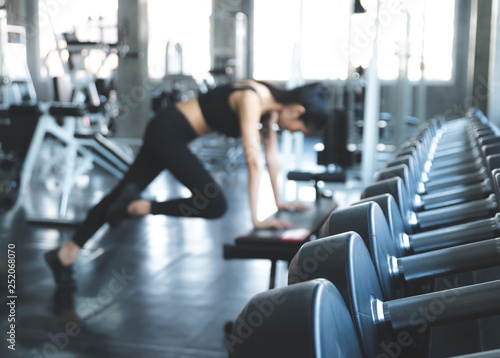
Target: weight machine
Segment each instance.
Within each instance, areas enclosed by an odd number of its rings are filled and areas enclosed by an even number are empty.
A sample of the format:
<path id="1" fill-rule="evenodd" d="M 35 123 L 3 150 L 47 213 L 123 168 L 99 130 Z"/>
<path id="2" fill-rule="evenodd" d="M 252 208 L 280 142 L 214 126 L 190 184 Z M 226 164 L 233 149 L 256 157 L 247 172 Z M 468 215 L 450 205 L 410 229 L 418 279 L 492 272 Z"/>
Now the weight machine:
<path id="1" fill-rule="evenodd" d="M 19 197 L 27 198 L 31 193 L 32 179 L 37 178 L 42 182 L 55 175 L 58 189 L 57 213 L 50 217 L 28 211 L 28 222 L 39 224 L 76 224 L 75 218 L 67 218 L 68 203 L 77 178 L 97 165 L 116 178 L 121 178 L 133 161 L 133 153 L 124 149 L 105 137 L 106 132 L 93 129 L 88 124 L 93 113 L 90 106 L 75 101 L 64 103 L 38 103 L 26 60 L 25 32 L 23 27 L 7 25 L 7 14 L 5 9 L 0 9 L 0 34 L 1 42 L 0 75 L 2 79 L 0 86 L 1 99 L 0 118 L 0 211 L 4 213 L 17 207 Z M 56 149 L 48 160 L 39 166 L 40 154 L 47 145 L 47 138 L 52 138 L 52 143 Z M 41 167 L 39 175 L 35 176 L 35 167 Z"/>

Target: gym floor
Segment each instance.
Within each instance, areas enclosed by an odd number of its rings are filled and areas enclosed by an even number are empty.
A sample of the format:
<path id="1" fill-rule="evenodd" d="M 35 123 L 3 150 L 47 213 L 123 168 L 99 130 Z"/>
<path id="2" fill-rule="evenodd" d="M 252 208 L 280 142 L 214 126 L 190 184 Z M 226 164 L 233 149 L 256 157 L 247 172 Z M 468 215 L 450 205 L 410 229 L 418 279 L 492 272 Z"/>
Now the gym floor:
<path id="1" fill-rule="evenodd" d="M 106 225 L 88 242 L 75 266 L 79 289 L 75 293 L 58 292 L 43 259 L 43 253 L 67 241 L 73 232 L 72 228 L 50 228 L 25 224 L 28 211 L 55 213 L 56 191 L 46 183 L 34 183 L 24 210 L 19 210 L 4 218 L 0 225 L 1 268 L 7 267 L 7 243 L 16 243 L 16 352 L 8 351 L 5 344 L 0 345 L 0 356 L 39 357 L 93 357 L 163 357 L 190 358 L 228 357 L 222 329 L 227 321 L 234 320 L 252 296 L 268 289 L 270 262 L 263 260 L 223 260 L 222 245 L 231 242 L 235 236 L 251 227 L 246 190 L 246 173 L 244 169 L 221 172 L 229 208 L 227 213 L 222 219 L 210 220 L 187 218 L 183 219 L 158 216 L 124 221 L 114 230 Z M 95 169 L 88 184 L 74 190 L 71 200 L 71 215 L 81 217 L 91 205 L 113 185 L 115 180 Z M 159 199 L 184 195 L 185 189 L 165 172 L 146 191 L 145 196 L 155 194 Z M 270 186 L 265 180 L 260 206 L 265 217 L 274 210 Z M 355 188 L 334 191 L 341 207 L 359 198 L 359 191 Z M 280 262 L 277 285 L 286 285 L 286 263 Z M 3 318 L 8 316 L 7 297 L 3 295 L 0 302 Z M 1 320 L 0 330 L 5 333 L 10 329 L 6 320 Z M 6 273 L 2 268 L 1 281 L 7 282 Z"/>

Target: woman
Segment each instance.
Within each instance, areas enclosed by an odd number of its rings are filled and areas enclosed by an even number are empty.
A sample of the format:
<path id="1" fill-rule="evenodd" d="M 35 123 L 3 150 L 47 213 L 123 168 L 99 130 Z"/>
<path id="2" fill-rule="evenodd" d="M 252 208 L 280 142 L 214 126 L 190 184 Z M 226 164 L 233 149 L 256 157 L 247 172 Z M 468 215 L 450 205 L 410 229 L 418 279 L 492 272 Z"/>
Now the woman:
<path id="1" fill-rule="evenodd" d="M 329 106 L 326 87 L 318 83 L 302 86 L 289 91 L 281 90 L 264 82 L 248 80 L 237 84 L 220 86 L 198 97 L 167 108 L 152 119 L 145 132 L 143 145 L 134 162 L 119 184 L 99 203 L 92 209 L 71 240 L 61 247 L 47 253 L 45 257 L 54 275 L 57 284 L 61 287 L 74 287 L 72 264 L 76 261 L 82 247 L 106 221 L 113 227 L 126 218 L 157 214 L 184 217 L 218 218 L 226 212 L 226 201 L 220 188 L 187 146 L 187 142 L 214 131 L 219 131 L 231 137 L 241 136 L 248 170 L 248 191 L 252 222 L 255 228 L 271 228 L 278 229 L 289 228 L 291 224 L 279 219 L 257 220 L 258 191 L 261 174 L 261 138 L 258 127 L 262 124 L 265 157 L 278 210 L 306 210 L 303 205 L 291 203 L 285 203 L 280 200 L 277 179 L 279 170 L 277 133 L 273 129 L 275 124 L 284 129 L 306 133 L 323 127 L 329 114 Z M 140 194 L 163 169 L 167 169 L 192 192 L 193 197 L 159 202 L 141 199 Z"/>

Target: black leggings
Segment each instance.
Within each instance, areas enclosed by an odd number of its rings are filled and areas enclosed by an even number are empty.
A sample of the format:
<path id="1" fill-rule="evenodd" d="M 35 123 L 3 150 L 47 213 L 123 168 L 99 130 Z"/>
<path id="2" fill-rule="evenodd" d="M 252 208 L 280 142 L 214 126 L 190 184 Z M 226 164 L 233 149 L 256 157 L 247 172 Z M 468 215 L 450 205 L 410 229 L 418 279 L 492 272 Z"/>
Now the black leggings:
<path id="1" fill-rule="evenodd" d="M 141 192 L 157 177 L 162 170 L 167 169 L 184 185 L 192 192 L 192 197 L 159 202 L 153 201 L 151 208 L 152 214 L 161 214 L 180 217 L 218 218 L 224 214 L 227 207 L 225 198 L 219 186 L 188 147 L 187 143 L 195 138 L 196 134 L 186 119 L 176 108 L 172 107 L 161 112 L 149 123 L 144 136 L 143 145 L 134 162 L 124 177 L 110 193 L 89 212 L 86 219 L 74 235 L 73 240 L 81 248 L 106 221 L 106 214 L 110 205 L 114 202 L 124 186 L 130 183 L 135 183 Z"/>

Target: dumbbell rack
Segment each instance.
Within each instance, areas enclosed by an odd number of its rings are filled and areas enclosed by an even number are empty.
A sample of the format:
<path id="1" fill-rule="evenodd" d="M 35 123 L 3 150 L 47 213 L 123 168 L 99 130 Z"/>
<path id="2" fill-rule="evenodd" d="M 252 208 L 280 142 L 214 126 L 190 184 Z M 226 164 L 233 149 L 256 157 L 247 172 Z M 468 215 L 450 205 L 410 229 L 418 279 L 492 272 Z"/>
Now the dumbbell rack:
<path id="1" fill-rule="evenodd" d="M 500 252 L 496 217 L 500 206 L 500 144 L 500 131 L 478 111 L 470 111 L 468 117 L 446 122 L 438 118 L 424 124 L 396 154 L 393 165 L 402 165 L 404 170 L 396 171 L 397 179 L 379 175 L 378 180 L 387 180 L 399 188 L 396 192 L 408 190 L 409 195 L 400 201 L 392 199 L 397 214 L 410 221 L 405 228 L 412 234 L 432 229 L 437 233 L 451 227 L 449 222 L 440 220 L 439 216 L 446 217 L 455 210 L 464 217 L 453 224 L 470 231 L 487 223 L 494 225 L 489 232 L 497 237 L 476 238 L 477 246 L 486 247 L 488 238 L 493 245 L 484 256 L 476 256 L 473 263 L 463 262 L 463 272 L 451 267 L 440 276 L 439 272 L 422 271 L 429 279 L 413 281 L 400 291 L 387 291 L 383 283 L 389 281 L 388 277 L 402 274 L 403 262 L 417 262 L 417 256 L 402 260 L 387 255 L 388 262 L 376 261 L 387 254 L 385 243 L 388 237 L 394 237 L 387 226 L 385 234 L 367 234 L 373 244 L 372 249 L 354 230 L 310 242 L 303 246 L 290 265 L 289 286 L 265 292 L 254 297 L 240 315 L 227 342 L 231 357 L 257 356 L 262 357 L 424 357 L 428 358 L 451 357 L 500 357 L 500 296 L 500 266 L 496 266 Z M 472 246 L 457 246 L 440 254 L 429 245 L 429 254 L 419 257 L 431 260 L 449 260 L 461 265 L 459 257 L 469 257 L 468 247 L 474 253 Z M 432 222 L 432 215 L 419 215 L 426 218 L 425 225 L 419 226 L 411 221 L 425 208 L 418 207 L 417 194 L 424 194 L 431 198 L 436 221 Z M 365 210 L 375 206 L 382 212 L 376 201 L 371 201 L 366 189 L 364 202 L 358 220 L 366 220 L 375 214 Z M 420 260 L 424 268 L 440 266 L 441 262 Z M 372 291 L 371 303 L 358 305 L 360 295 L 369 296 Z M 487 209 L 479 214 L 465 210 L 468 205 Z M 427 328 L 415 336 L 407 335 L 408 330 L 418 330 L 424 322 Z M 409 152 L 413 153 L 410 161 L 398 159 Z M 419 175 L 403 167 L 420 168 Z M 332 226 L 343 226 L 345 219 L 341 218 Z M 240 342 L 235 341 L 243 331 L 246 336 Z M 492 258 L 492 267 L 487 268 L 487 256 Z M 322 277 L 334 282 L 338 292 L 326 281 Z M 257 325 L 251 325 L 258 315 L 262 316 Z M 431 190 L 438 187 L 445 192 L 440 194 Z M 487 177 L 491 185 L 481 185 Z M 324 227 L 321 236 L 330 235 Z M 281 349 L 270 348 L 270 342 Z M 376 334 L 370 333 L 371 327 L 376 330 Z M 444 202 L 437 200 L 441 194 Z M 324 254 L 325 247 L 331 255 Z M 427 310 L 421 310 L 423 302 Z M 344 314 L 349 310 L 350 316 Z"/>
<path id="2" fill-rule="evenodd" d="M 467 191 L 462 197 L 475 195 L 475 188 L 484 189 L 484 181 L 479 180 L 470 185 L 467 181 L 482 170 L 480 166 L 478 170 L 471 153 L 478 152 L 482 149 L 485 153 L 484 159 L 494 157 L 497 150 L 491 143 L 496 143 L 500 132 L 480 111 L 471 111 L 470 111 L 467 118 L 459 119 L 449 123 L 440 121 L 441 129 L 437 136 L 441 138 L 434 143 L 434 154 L 429 157 L 440 162 L 449 161 L 450 168 L 438 169 L 443 172 L 449 169 L 451 173 L 456 172 L 456 178 L 463 177 L 462 182 Z M 472 319 L 462 322 L 433 327 L 428 330 L 426 338 L 425 356 L 429 358 L 447 357 L 464 354 L 483 351 L 490 357 L 500 356 L 498 338 L 500 334 L 500 317 L 495 315 L 490 317 Z M 433 292 L 448 289 L 451 281 L 454 286 L 464 286 L 482 283 L 500 279 L 500 266 L 492 267 L 434 279 L 430 288 Z M 429 181 L 425 184 L 430 188 L 434 185 L 442 187 L 441 195 L 452 194 L 454 190 L 461 190 L 459 185 L 453 186 L 453 176 L 448 176 L 448 186 L 444 186 L 447 180 L 439 180 Z M 416 133 L 408 142 L 417 140 L 433 129 L 427 127 Z M 463 149 L 463 159 L 453 163 L 452 154 Z M 470 143 L 478 142 L 477 146 L 460 144 L 462 139 L 468 136 Z M 468 165 L 470 169 L 464 169 L 463 174 L 459 174 L 455 167 L 466 168 Z M 444 232 L 450 227 L 445 226 L 440 229 Z M 405 145 L 399 150 L 403 155 Z M 476 135 L 480 135 L 479 141 Z M 474 227 L 468 223 L 470 228 Z M 480 191 L 477 197 L 481 196 Z M 464 228 L 468 224 L 463 224 Z"/>

